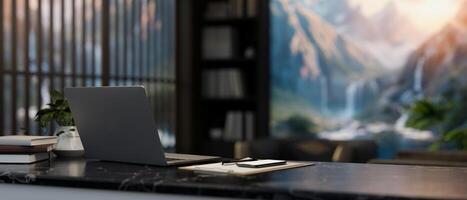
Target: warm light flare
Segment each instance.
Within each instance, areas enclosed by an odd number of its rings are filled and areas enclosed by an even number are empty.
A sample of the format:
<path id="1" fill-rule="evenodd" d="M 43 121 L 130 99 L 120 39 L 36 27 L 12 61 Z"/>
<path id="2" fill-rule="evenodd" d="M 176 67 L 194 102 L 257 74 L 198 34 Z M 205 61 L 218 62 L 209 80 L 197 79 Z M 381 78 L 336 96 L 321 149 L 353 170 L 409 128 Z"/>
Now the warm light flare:
<path id="1" fill-rule="evenodd" d="M 365 15 L 372 16 L 385 7 L 386 4 L 390 3 L 394 3 L 402 14 L 408 17 L 418 30 L 428 33 L 432 33 L 435 32 L 445 25 L 451 19 L 455 16 L 463 0 L 376 0 L 378 1 L 370 0 L 350 0 L 352 7 L 360 7 Z"/>
<path id="2" fill-rule="evenodd" d="M 458 10 L 459 6 L 459 1 L 446 0 L 425 0 L 421 1 L 417 1 L 410 3 L 411 1 L 406 2 L 405 4 L 401 4 L 401 10 L 405 11 L 408 15 L 419 28 L 423 31 L 436 31 L 443 27 L 447 23 L 455 16 Z"/>

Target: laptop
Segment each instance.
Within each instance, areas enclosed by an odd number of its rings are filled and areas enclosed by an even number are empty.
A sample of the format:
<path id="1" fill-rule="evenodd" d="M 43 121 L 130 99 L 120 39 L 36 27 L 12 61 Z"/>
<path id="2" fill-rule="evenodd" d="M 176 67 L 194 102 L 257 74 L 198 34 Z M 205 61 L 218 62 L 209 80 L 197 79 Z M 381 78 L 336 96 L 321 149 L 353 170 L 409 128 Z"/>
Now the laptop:
<path id="1" fill-rule="evenodd" d="M 65 97 L 68 99 L 74 120 L 78 130 L 85 150 L 85 157 L 100 160 L 164 166 L 181 165 L 205 162 L 211 162 L 219 161 L 221 157 L 181 154 L 165 153 L 163 149 L 152 113 L 150 104 L 143 86 L 137 86 L 133 87 L 95 87 L 65 88 Z"/>

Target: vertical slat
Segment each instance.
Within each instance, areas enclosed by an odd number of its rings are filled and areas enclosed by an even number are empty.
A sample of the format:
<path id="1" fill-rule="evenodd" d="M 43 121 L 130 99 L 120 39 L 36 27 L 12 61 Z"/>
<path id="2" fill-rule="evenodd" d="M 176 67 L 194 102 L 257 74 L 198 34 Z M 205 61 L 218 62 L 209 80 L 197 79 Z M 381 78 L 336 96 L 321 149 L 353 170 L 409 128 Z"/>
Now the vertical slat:
<path id="1" fill-rule="evenodd" d="M 151 32 L 152 37 L 151 48 L 152 46 L 151 55 L 151 78 L 155 79 L 157 74 L 156 72 L 158 59 L 157 54 L 157 44 L 160 42 L 157 37 L 157 16 L 158 10 L 157 5 L 158 7 L 156 0 L 149 0 L 153 2 L 154 6 L 153 8 L 154 10 L 152 11 L 154 15 L 151 20 L 153 20 L 154 26 Z M 155 97 L 152 99 L 153 103 L 153 111 L 156 111 L 156 104 L 158 101 L 157 96 L 152 95 Z M 157 82 L 154 81 L 152 85 L 154 85 L 153 86 L 151 91 L 154 95 L 157 87 Z"/>
<path id="2" fill-rule="evenodd" d="M 76 42 L 77 44 L 76 35 L 76 0 L 71 0 L 71 25 L 71 37 L 72 42 L 71 43 L 71 50 L 72 54 L 71 58 L 72 78 L 72 86 L 76 86 L 77 72 L 77 60 L 76 55 L 77 57 L 76 46 L 77 48 Z"/>
<path id="3" fill-rule="evenodd" d="M 135 60 L 134 55 L 135 57 L 134 51 L 135 47 L 134 38 L 134 20 L 135 18 L 134 13 L 135 15 L 134 8 L 135 7 L 134 4 L 135 4 L 134 0 L 130 0 L 129 18 L 128 25 L 129 31 L 128 42 L 129 40 L 128 49 L 128 60 L 129 64 L 128 69 L 129 82 L 132 84 L 134 84 L 135 80 L 134 82 L 135 67 L 134 69 L 135 64 L 134 62 Z"/>
<path id="4" fill-rule="evenodd" d="M 16 6 L 17 8 L 16 1 L 14 0 L 12 2 L 11 0 L 12 18 L 12 26 L 11 24 L 12 30 L 12 41 L 11 39 L 12 45 L 12 55 L 12 63 L 11 70 L 12 68 L 11 76 L 12 74 L 12 79 L 11 100 L 12 98 L 11 105 L 11 116 L 12 130 L 11 130 L 13 134 L 16 134 L 17 130 L 17 117 L 16 119 L 17 113 L 16 114 L 17 106 L 17 13 Z"/>
<path id="5" fill-rule="evenodd" d="M 177 92 L 178 88 L 176 83 L 177 79 L 177 67 L 176 63 L 177 61 L 176 54 L 177 34 L 172 34 L 172 38 L 171 42 L 172 48 L 172 56 L 171 60 L 172 62 L 172 66 L 171 66 L 173 70 L 172 73 L 172 85 L 174 88 L 172 92 L 173 96 L 173 102 L 172 100 L 173 106 L 172 104 L 173 120 L 172 129 L 173 129 L 172 133 L 176 135 L 177 131 L 177 105 L 176 103 L 178 98 Z M 171 10 L 172 28 L 173 33 L 177 33 L 177 24 L 176 13 L 177 1 L 173 1 L 175 2 L 172 2 Z"/>
<path id="6" fill-rule="evenodd" d="M 152 42 L 151 25 L 152 20 L 151 17 L 151 13 L 150 0 L 146 0 L 146 7 L 147 21 L 146 28 L 147 26 L 146 33 L 147 38 L 146 45 L 146 51 L 145 49 L 146 57 L 146 73 L 145 73 L 147 89 L 149 91 L 151 91 L 150 77 L 151 57 L 154 56 L 150 53 L 151 51 Z M 152 95 L 148 95 L 149 97 L 150 103 L 152 100 Z"/>
<path id="7" fill-rule="evenodd" d="M 4 110 L 4 99 L 5 95 L 4 94 L 4 70 L 5 66 L 4 57 L 4 21 L 3 23 L 4 16 L 4 1 L 2 0 L 0 2 L 0 137 L 2 134 L 3 136 L 5 131 L 4 128 L 5 127 L 4 122 L 3 116 Z"/>
<path id="8" fill-rule="evenodd" d="M 172 132 L 172 122 L 173 124 L 172 117 L 172 108 L 171 110 L 173 103 L 172 85 L 171 76 L 172 78 L 171 71 L 172 63 L 171 59 L 172 53 L 172 45 L 171 47 L 172 34 L 167 34 L 167 47 L 168 51 L 167 58 L 167 103 L 168 101 L 167 112 L 168 126 L 169 132 Z M 166 4 L 167 13 L 166 16 L 167 29 L 166 32 L 168 33 L 172 33 L 172 26 L 171 15 L 170 8 L 171 10 L 170 3 L 172 3 L 167 1 Z"/>
<path id="9" fill-rule="evenodd" d="M 138 0 L 132 0 L 131 8 L 131 28 L 130 32 L 131 38 L 131 76 L 132 84 L 135 84 L 136 80 L 136 66 L 137 68 L 136 61 L 136 55 L 137 57 L 136 50 L 136 37 L 134 29 L 135 31 L 136 19 L 137 21 L 135 14 L 136 16 L 136 1 Z"/>
<path id="10" fill-rule="evenodd" d="M 54 29 L 54 0 L 50 0 L 49 19 L 49 26 L 50 24 L 49 31 L 49 50 L 48 54 L 49 58 L 49 67 L 50 65 L 49 73 L 50 89 L 53 89 L 55 84 L 54 81 L 55 83 L 54 77 L 55 79 L 55 67 L 54 56 L 55 44 L 54 32 L 53 27 Z"/>
<path id="11" fill-rule="evenodd" d="M 119 51 L 120 45 L 119 41 L 120 37 L 120 23 L 119 2 L 118 0 L 115 0 L 114 4 L 115 6 L 115 14 L 114 18 L 115 22 L 115 29 L 114 27 L 115 33 L 114 31 L 115 37 L 115 48 L 114 59 L 115 59 L 114 63 L 115 65 L 111 67 L 115 67 L 115 76 L 118 77 L 120 76 L 120 49 Z M 115 78 L 115 84 L 119 86 L 120 78 Z"/>
<path id="12" fill-rule="evenodd" d="M 175 134 L 176 130 L 175 131 L 176 125 L 176 103 L 175 105 L 176 99 L 176 87 L 174 78 L 175 76 L 176 71 L 175 64 L 175 34 L 170 34 L 170 38 L 169 42 L 170 48 L 170 56 L 169 60 L 171 64 L 170 65 L 170 72 L 171 88 L 170 93 L 171 91 L 171 97 L 170 101 L 171 105 L 169 109 L 170 110 L 171 120 L 170 129 L 171 127 L 171 133 Z M 175 27 L 175 1 L 170 1 L 170 8 L 169 6 L 170 12 L 170 25 L 171 27 L 169 31 L 170 33 L 174 33 L 176 32 Z"/>
<path id="13" fill-rule="evenodd" d="M 67 54 L 66 53 L 66 46 L 65 35 L 66 31 L 65 16 L 65 1 L 68 1 L 66 0 L 61 0 L 60 6 L 61 10 L 60 15 L 61 28 L 60 31 L 60 54 L 61 52 L 60 64 L 61 72 L 59 73 L 60 75 L 60 82 L 61 80 L 60 87 L 61 91 L 63 91 L 65 87 L 65 75 Z"/>
<path id="14" fill-rule="evenodd" d="M 167 59 L 167 99 L 168 105 L 167 110 L 168 128 L 169 132 L 172 132 L 172 125 L 173 121 L 172 114 L 173 97 L 172 90 L 172 86 L 171 77 L 172 77 L 171 73 L 172 61 L 171 63 L 172 49 L 171 42 L 172 38 L 172 34 L 167 34 L 167 48 L 168 52 Z M 167 28 L 166 32 L 171 33 L 172 33 L 172 25 L 171 16 L 172 12 L 170 12 L 171 7 L 170 6 L 171 2 L 167 1 L 166 4 L 167 13 L 166 16 Z"/>
<path id="15" fill-rule="evenodd" d="M 143 78 L 144 72 L 143 74 L 144 69 L 143 62 L 144 64 L 143 53 L 143 36 L 142 38 L 143 33 L 142 30 L 143 32 L 142 26 L 143 28 L 142 21 L 142 13 L 143 15 L 142 9 L 143 5 L 142 0 L 140 0 L 136 2 L 139 2 L 137 8 L 138 24 L 137 22 L 139 29 L 138 36 L 139 46 L 138 44 L 139 50 L 138 52 L 139 56 L 139 60 L 138 58 L 139 64 L 134 67 L 138 67 L 139 69 L 139 84 L 144 85 Z"/>
<path id="16" fill-rule="evenodd" d="M 55 61 L 54 57 L 55 47 L 54 28 L 54 4 L 55 4 L 54 0 L 50 0 L 49 19 L 50 30 L 49 31 L 49 64 L 50 68 L 49 71 L 50 91 L 51 90 L 55 88 Z M 48 135 L 52 134 L 52 130 L 54 129 L 54 124 L 50 123 L 51 128 L 49 130 Z"/>
<path id="17" fill-rule="evenodd" d="M 175 121 L 175 114 L 174 110 L 175 106 L 174 101 L 175 103 L 175 95 L 174 91 L 175 89 L 173 79 L 173 72 L 174 72 L 173 68 L 175 67 L 173 62 L 174 48 L 173 43 L 174 45 L 174 34 L 169 34 L 169 38 L 168 43 L 170 51 L 170 55 L 168 59 L 170 64 L 169 65 L 169 95 L 169 99 L 170 105 L 168 109 L 169 111 L 169 128 L 171 133 L 174 133 Z M 173 10 L 173 6 L 172 6 L 174 2 L 170 1 L 168 4 L 168 12 L 169 22 L 170 26 L 169 33 L 173 33 L 175 32 L 174 27 Z"/>
<path id="18" fill-rule="evenodd" d="M 161 33 L 161 26 L 160 21 L 161 15 L 160 0 L 155 0 L 156 2 L 156 18 L 158 26 L 157 32 L 156 33 L 157 37 L 156 52 L 157 57 L 156 62 L 156 78 L 161 78 L 161 73 L 160 73 L 162 68 L 161 47 L 162 42 Z M 154 109 L 155 109 L 156 117 L 158 124 L 158 128 L 161 128 L 161 124 L 160 120 L 162 115 L 161 109 L 161 105 L 163 104 L 162 100 L 161 91 L 162 85 L 160 81 L 157 81 L 154 89 L 154 93 L 156 96 L 156 102 L 157 102 Z"/>
<path id="19" fill-rule="evenodd" d="M 154 39 L 153 48 L 153 56 L 154 56 L 152 60 L 153 66 L 153 76 L 152 76 L 155 80 L 157 77 L 157 71 L 159 60 L 158 49 L 158 45 L 160 41 L 157 33 L 158 29 L 157 27 L 158 23 L 159 7 L 158 1 L 157 0 L 153 0 L 155 5 L 154 10 L 154 15 L 152 20 L 154 20 L 154 30 L 153 34 Z M 154 95 L 154 107 L 152 108 L 154 113 L 154 117 L 157 123 L 158 123 L 158 118 L 159 114 L 157 112 L 159 101 L 159 95 L 157 95 L 157 90 L 159 83 L 155 81 L 154 82 L 154 87 L 152 88 L 152 92 Z"/>
<path id="20" fill-rule="evenodd" d="M 81 85 L 84 86 L 86 85 L 86 78 L 83 78 L 87 75 L 86 48 L 86 4 L 85 0 L 82 0 L 82 8 L 81 12 L 82 16 L 82 22 L 81 45 L 81 69 L 82 67 L 81 72 L 83 76 Z"/>
<path id="21" fill-rule="evenodd" d="M 161 90 L 162 96 L 162 103 L 161 110 L 163 122 L 163 129 L 167 129 L 168 124 L 168 120 L 167 111 L 168 106 L 167 96 L 168 98 L 167 89 L 166 77 L 167 59 L 167 50 L 166 45 L 167 37 L 166 31 L 167 33 L 167 25 L 166 18 L 167 20 L 166 13 L 166 2 L 161 2 L 161 6 L 162 8 L 160 10 L 161 14 L 162 28 L 161 26 L 162 36 L 162 47 L 164 47 L 161 52 L 162 68 L 162 86 Z"/>
<path id="22" fill-rule="evenodd" d="M 38 6 L 37 19 L 37 27 L 36 42 L 37 60 L 38 72 L 37 70 L 38 83 L 36 88 L 37 98 L 37 108 L 40 109 L 42 104 L 42 100 L 41 87 L 43 79 L 43 72 L 42 74 L 43 68 L 42 64 L 43 60 L 43 44 L 42 39 L 43 41 L 42 34 L 43 29 L 42 26 L 42 0 L 38 0 Z"/>
<path id="23" fill-rule="evenodd" d="M 166 31 L 167 25 L 165 19 L 166 21 L 166 9 L 165 7 L 166 3 L 162 1 L 160 1 L 160 7 L 161 9 L 159 10 L 161 14 L 161 43 L 162 41 L 161 48 L 161 58 L 160 58 L 162 62 L 161 69 L 161 78 L 162 76 L 161 83 L 161 103 L 162 101 L 161 109 L 162 117 L 161 115 L 163 129 L 167 128 L 167 97 L 167 93 L 166 91 L 167 87 L 165 74 L 166 66 L 166 55 L 167 49 L 165 48 L 166 40 Z"/>
<path id="24" fill-rule="evenodd" d="M 110 45 L 109 41 L 110 39 L 109 35 L 110 31 L 110 6 L 109 1 L 105 0 L 103 0 L 102 3 L 102 13 L 101 22 L 102 30 L 101 28 L 102 56 L 102 83 L 105 87 L 109 85 L 110 65 Z"/>
<path id="25" fill-rule="evenodd" d="M 170 121 L 171 123 L 170 116 L 170 108 L 171 102 L 169 74 L 170 60 L 169 62 L 170 54 L 170 43 L 168 42 L 170 39 L 170 35 L 168 34 L 170 30 L 169 16 L 170 12 L 168 12 L 169 7 L 167 2 L 168 1 L 164 2 L 164 20 L 165 24 L 164 33 L 165 33 L 164 44 L 165 53 L 164 58 L 165 62 L 164 69 L 165 91 L 164 89 L 165 97 L 165 103 L 166 103 L 164 107 L 165 109 L 164 114 L 164 119 L 166 119 L 165 125 L 167 130 L 170 130 Z"/>
<path id="26" fill-rule="evenodd" d="M 165 19 L 164 14 L 165 11 L 164 6 L 165 4 L 161 1 L 159 1 L 159 19 L 161 22 L 161 26 L 159 34 L 160 34 L 160 41 L 159 45 L 160 51 L 160 56 L 159 58 L 161 62 L 160 63 L 160 73 L 159 77 L 161 78 L 160 84 L 160 92 L 159 90 L 160 99 L 159 101 L 161 105 L 159 105 L 160 118 L 161 122 L 160 123 L 162 127 L 160 128 L 165 128 L 165 106 L 165 90 L 164 92 L 165 86 L 165 75 L 164 77 L 165 71 L 165 49 L 161 49 L 165 44 L 165 27 L 166 25 L 164 19 Z"/>
<path id="27" fill-rule="evenodd" d="M 91 4 L 92 20 L 92 30 L 91 41 L 92 45 L 91 54 L 91 58 L 92 76 L 92 85 L 95 86 L 96 84 L 96 64 L 95 59 L 96 59 L 95 55 L 96 41 L 96 8 L 95 0 L 91 0 Z"/>
<path id="28" fill-rule="evenodd" d="M 24 31 L 25 29 L 24 40 L 24 67 L 25 71 L 24 88 L 25 99 L 24 104 L 25 115 L 24 116 L 25 130 L 26 134 L 29 134 L 30 128 L 29 112 L 30 102 L 30 73 L 29 66 L 30 62 L 29 51 L 29 43 L 30 25 L 30 21 L 29 0 L 25 0 L 24 3 L 25 20 L 25 24 Z"/>
<path id="29" fill-rule="evenodd" d="M 124 17 L 123 24 L 123 33 L 124 37 L 123 38 L 123 64 L 124 68 L 123 79 L 125 84 L 126 84 L 128 76 L 128 34 L 128 21 L 127 0 L 124 0 L 123 3 L 123 19 Z"/>

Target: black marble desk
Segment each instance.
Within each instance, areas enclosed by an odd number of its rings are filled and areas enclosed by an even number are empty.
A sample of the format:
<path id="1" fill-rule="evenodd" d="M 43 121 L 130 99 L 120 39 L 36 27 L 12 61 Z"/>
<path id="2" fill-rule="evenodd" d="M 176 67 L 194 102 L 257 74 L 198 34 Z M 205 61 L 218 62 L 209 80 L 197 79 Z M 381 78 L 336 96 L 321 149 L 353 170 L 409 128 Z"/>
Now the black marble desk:
<path id="1" fill-rule="evenodd" d="M 172 167 L 158 167 L 77 159 L 66 160 L 62 159 L 57 159 L 49 162 L 42 162 L 30 165 L 16 165 L 0 164 L 0 182 L 9 183 L 108 189 L 113 190 L 126 190 L 148 192 L 214 196 L 221 196 L 250 198 L 309 199 L 467 199 L 467 168 L 421 167 L 411 166 L 359 164 L 329 163 L 318 163 L 314 166 L 299 168 L 251 176 L 239 177 L 232 176 L 200 174 L 188 171 L 182 171 Z"/>

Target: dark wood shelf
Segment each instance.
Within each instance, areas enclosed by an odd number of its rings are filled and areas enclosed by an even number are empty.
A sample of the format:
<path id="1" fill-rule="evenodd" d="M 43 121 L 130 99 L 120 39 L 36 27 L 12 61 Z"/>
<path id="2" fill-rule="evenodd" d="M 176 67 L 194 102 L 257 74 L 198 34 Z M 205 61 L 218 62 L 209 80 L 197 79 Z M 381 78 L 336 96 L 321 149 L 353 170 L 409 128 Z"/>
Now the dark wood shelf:
<path id="1" fill-rule="evenodd" d="M 202 100 L 206 102 L 217 103 L 243 103 L 247 104 L 256 103 L 256 99 L 253 97 L 250 97 L 246 98 L 202 98 Z"/>
<path id="2" fill-rule="evenodd" d="M 246 27 L 250 27 L 256 25 L 258 21 L 258 18 L 256 17 L 244 17 L 240 18 L 236 18 L 216 19 L 206 19 L 203 21 L 203 25 L 206 26 L 227 26 Z"/>
<path id="3" fill-rule="evenodd" d="M 206 2 L 223 2 L 228 1 L 230 0 L 206 0 Z"/>
<path id="4" fill-rule="evenodd" d="M 256 63 L 257 63 L 255 59 L 250 59 L 244 58 L 246 59 L 222 59 L 214 60 L 210 59 L 206 60 L 206 59 L 202 61 L 203 68 L 207 69 L 226 68 L 255 68 Z"/>
<path id="5" fill-rule="evenodd" d="M 203 145 L 200 150 L 201 150 L 201 154 L 216 156 L 221 156 L 225 158 L 233 158 L 234 156 L 234 150 L 235 142 L 231 141 L 213 140 L 206 140 L 206 139 L 202 141 Z"/>
<path id="6" fill-rule="evenodd" d="M 232 157 L 234 149 L 234 142 L 218 141 L 209 140 L 209 131 L 213 128 L 224 128 L 227 115 L 229 111 L 238 111 L 243 114 L 247 112 L 252 114 L 254 118 L 254 138 L 260 138 L 267 133 L 268 122 L 269 100 L 269 78 L 268 59 L 269 51 L 269 0 L 257 0 L 257 15 L 250 17 L 207 19 L 204 12 L 206 5 L 209 1 L 219 1 L 217 0 L 201 0 L 193 5 L 193 43 L 192 47 L 193 57 L 193 68 L 192 75 L 193 83 L 191 87 L 193 106 L 195 108 L 191 116 L 193 127 L 192 133 L 193 139 L 192 143 L 194 151 L 202 154 L 217 155 L 227 157 Z M 239 72 L 242 80 L 242 86 L 246 97 L 242 98 L 212 98 L 204 97 L 203 85 L 205 76 L 202 75 L 208 70 L 224 69 L 229 68 Z M 207 59 L 203 57 L 203 33 L 208 28 L 220 28 L 229 27 L 232 32 L 232 58 L 226 59 Z M 250 59 L 244 56 L 251 49 L 255 52 Z"/>
<path id="7" fill-rule="evenodd" d="M 230 110 L 238 109 L 247 110 L 251 110 L 255 108 L 257 103 L 255 98 L 244 98 L 234 99 L 230 98 L 226 99 L 218 98 L 202 98 L 203 107 L 208 108 L 210 107 L 215 109 Z"/>

